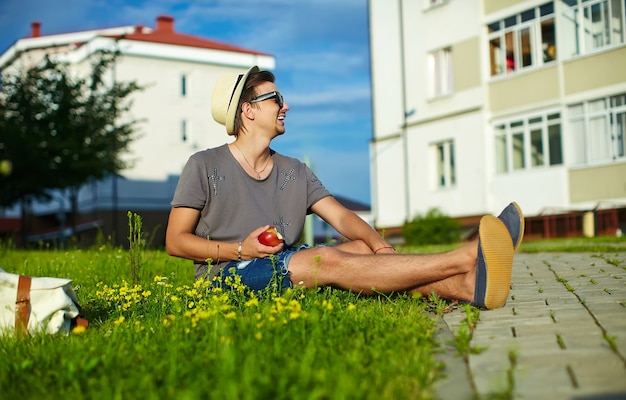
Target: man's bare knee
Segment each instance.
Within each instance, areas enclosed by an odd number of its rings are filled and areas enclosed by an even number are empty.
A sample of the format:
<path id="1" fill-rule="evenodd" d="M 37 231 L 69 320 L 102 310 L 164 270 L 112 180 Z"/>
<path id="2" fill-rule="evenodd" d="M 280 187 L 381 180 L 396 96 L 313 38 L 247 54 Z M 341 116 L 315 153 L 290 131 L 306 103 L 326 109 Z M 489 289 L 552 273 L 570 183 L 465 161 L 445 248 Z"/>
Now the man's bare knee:
<path id="1" fill-rule="evenodd" d="M 300 251 L 294 254 L 288 266 L 294 285 L 303 281 L 305 286 L 310 287 L 321 285 L 334 284 L 334 275 L 338 270 L 338 266 L 341 265 L 341 260 L 345 257 L 345 253 L 330 246 L 323 246 Z"/>

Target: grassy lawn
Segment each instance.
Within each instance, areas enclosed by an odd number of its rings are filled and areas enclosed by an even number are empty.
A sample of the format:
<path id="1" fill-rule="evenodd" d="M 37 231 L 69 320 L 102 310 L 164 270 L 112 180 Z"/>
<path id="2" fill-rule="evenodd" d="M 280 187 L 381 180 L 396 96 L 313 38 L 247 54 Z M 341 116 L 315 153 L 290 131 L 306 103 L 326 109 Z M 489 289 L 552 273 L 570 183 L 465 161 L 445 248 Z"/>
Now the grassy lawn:
<path id="1" fill-rule="evenodd" d="M 441 367 L 436 360 L 435 320 L 426 301 L 403 296 L 363 297 L 338 290 L 290 291 L 280 295 L 269 292 L 260 297 L 248 295 L 241 286 L 225 291 L 194 281 L 190 262 L 170 257 L 162 251 L 143 251 L 141 259 L 140 280 L 133 284 L 129 264 L 129 251 L 104 246 L 98 249 L 61 251 L 45 250 L 37 251 L 1 250 L 2 267 L 7 271 L 38 276 L 70 277 L 90 325 L 86 331 L 61 337 L 38 335 L 19 339 L 9 336 L 0 337 L 0 386 L 2 398 L 177 399 L 215 398 L 240 399 L 318 399 L 364 399 L 433 398 L 433 385 L 441 376 Z"/>
<path id="2" fill-rule="evenodd" d="M 90 325 L 89 329 L 60 337 L 37 335 L 19 339 L 6 335 L 0 338 L 0 387 L 2 398 L 177 399 L 215 398 L 242 399 L 330 399 L 429 399 L 435 397 L 434 384 L 444 375 L 436 354 L 442 346 L 436 339 L 436 311 L 440 311 L 448 305 L 435 299 L 419 299 L 408 296 L 382 296 L 366 297 L 331 289 L 313 291 L 297 290 L 280 294 L 269 291 L 261 296 L 250 295 L 238 284 L 229 290 L 215 289 L 193 279 L 191 262 L 171 257 L 162 251 L 114 248 L 104 245 L 90 250 L 44 250 L 24 251 L 0 246 L 0 267 L 10 272 L 32 275 L 70 278 Z M 522 243 L 521 252 L 565 251 L 614 252 L 626 251 L 626 238 L 575 238 Z M 401 252 L 431 253 L 449 250 L 457 246 L 424 246 L 417 248 L 400 248 Z M 457 339 L 457 350 L 465 351 L 472 333 L 465 331 Z"/>

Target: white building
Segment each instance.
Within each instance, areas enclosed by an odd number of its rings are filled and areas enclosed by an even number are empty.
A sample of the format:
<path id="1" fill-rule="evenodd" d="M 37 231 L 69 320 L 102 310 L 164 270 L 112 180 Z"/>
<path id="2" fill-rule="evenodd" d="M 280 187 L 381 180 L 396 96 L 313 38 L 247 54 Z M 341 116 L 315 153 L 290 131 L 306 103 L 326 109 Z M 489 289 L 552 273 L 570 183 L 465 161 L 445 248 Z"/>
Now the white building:
<path id="1" fill-rule="evenodd" d="M 41 60 L 44 54 L 50 54 L 62 61 L 68 61 L 78 73 L 88 66 L 88 56 L 101 49 L 118 50 L 121 54 L 111 71 L 111 79 L 121 81 L 134 81 L 146 89 L 133 94 L 133 106 L 130 117 L 143 121 L 137 126 L 139 135 L 132 143 L 127 157 L 135 162 L 133 167 L 122 172 L 123 177 L 82 189 L 79 200 L 84 227 L 99 225 L 107 236 L 116 227 L 124 228 L 127 224 L 126 211 L 142 212 L 145 231 L 157 230 L 156 241 L 163 237 L 167 215 L 176 180 L 189 156 L 198 150 L 219 145 L 230 141 L 223 127 L 212 119 L 210 111 L 211 91 L 218 77 L 225 72 L 243 72 L 253 65 L 258 65 L 263 69 L 273 69 L 275 65 L 274 57 L 268 54 L 177 32 L 174 27 L 174 18 L 167 16 L 158 16 L 155 29 L 143 26 L 128 26 L 59 34 L 41 35 L 41 23 L 33 23 L 31 37 L 19 39 L 0 56 L 0 73 L 31 65 Z M 48 204 L 49 212 L 59 211 L 59 202 Z M 46 208 L 41 206 L 37 214 L 46 214 Z M 118 234 L 117 241 L 122 242 L 126 234 Z M 51 222 L 50 227 L 59 227 Z"/>
<path id="2" fill-rule="evenodd" d="M 422 214 L 434 207 L 467 223 L 486 213 L 496 213 L 514 199 L 530 218 L 526 232 L 543 236 L 561 236 L 583 232 L 614 234 L 626 221 L 626 0 L 369 0 L 374 133 L 371 145 L 373 218 L 378 229 L 398 227 L 418 213 Z M 596 210 L 595 221 L 588 210 Z"/>

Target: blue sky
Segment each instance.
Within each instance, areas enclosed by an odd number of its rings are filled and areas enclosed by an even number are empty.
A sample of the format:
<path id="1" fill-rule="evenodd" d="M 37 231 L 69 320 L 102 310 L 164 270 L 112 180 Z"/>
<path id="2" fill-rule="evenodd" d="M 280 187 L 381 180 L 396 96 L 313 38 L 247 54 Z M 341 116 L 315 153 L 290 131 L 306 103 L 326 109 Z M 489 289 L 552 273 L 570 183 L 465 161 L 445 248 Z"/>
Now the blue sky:
<path id="1" fill-rule="evenodd" d="M 370 204 L 369 140 L 372 136 L 367 0 L 199 0 L 188 2 L 172 0 L 0 0 L 0 51 L 4 51 L 18 39 L 30 35 L 31 21 L 40 21 L 42 35 L 136 24 L 154 27 L 157 15 L 166 14 L 175 18 L 175 29 L 179 32 L 208 38 L 272 54 L 276 59 L 277 84 L 292 109 L 288 112 L 287 133 L 274 141 L 272 147 L 279 152 L 302 159 L 308 158 L 318 176 L 332 193 Z"/>

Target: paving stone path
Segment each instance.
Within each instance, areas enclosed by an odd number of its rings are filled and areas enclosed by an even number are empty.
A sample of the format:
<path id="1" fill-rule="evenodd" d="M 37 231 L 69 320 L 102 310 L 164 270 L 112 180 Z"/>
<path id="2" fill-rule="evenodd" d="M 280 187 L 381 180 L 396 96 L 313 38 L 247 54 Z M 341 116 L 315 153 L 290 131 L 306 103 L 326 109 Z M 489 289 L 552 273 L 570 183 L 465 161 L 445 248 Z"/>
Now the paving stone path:
<path id="1" fill-rule="evenodd" d="M 448 377 L 439 384 L 439 397 L 446 399 L 479 398 L 544 399 L 626 399 L 626 252 L 614 253 L 556 253 L 516 254 L 509 298 L 504 308 L 480 312 L 480 319 L 474 330 L 470 344 L 475 348 L 485 348 L 482 352 L 470 355 L 466 364 L 460 357 L 451 357 L 449 350 L 444 357 Z M 445 315 L 440 324 L 443 337 L 455 335 L 465 317 L 465 312 L 459 309 Z"/>

